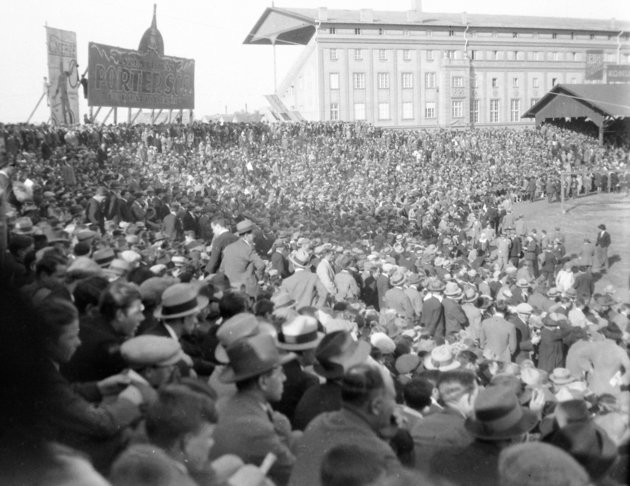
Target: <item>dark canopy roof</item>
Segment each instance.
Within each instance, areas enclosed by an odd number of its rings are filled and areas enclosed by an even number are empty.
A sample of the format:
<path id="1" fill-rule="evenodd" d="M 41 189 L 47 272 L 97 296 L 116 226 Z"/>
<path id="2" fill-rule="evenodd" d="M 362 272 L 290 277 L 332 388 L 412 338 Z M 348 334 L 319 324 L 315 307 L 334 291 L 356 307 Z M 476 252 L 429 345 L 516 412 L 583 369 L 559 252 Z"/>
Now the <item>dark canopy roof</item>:
<path id="1" fill-rule="evenodd" d="M 526 118 L 536 118 L 536 122 L 539 123 L 546 119 L 561 118 L 588 118 L 592 120 L 599 126 L 605 118 L 619 118 L 630 117 L 630 84 L 559 84 L 554 87 L 521 117 Z"/>

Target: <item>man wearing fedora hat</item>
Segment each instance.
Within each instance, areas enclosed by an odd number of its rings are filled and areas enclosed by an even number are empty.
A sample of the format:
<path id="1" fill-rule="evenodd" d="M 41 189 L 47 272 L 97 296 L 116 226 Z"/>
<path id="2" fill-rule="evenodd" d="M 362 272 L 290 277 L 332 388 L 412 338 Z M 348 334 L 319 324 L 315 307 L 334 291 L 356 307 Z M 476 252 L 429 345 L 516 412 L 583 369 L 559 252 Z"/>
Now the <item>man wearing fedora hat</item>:
<path id="1" fill-rule="evenodd" d="M 246 219 L 237 223 L 236 232 L 240 237 L 238 240 L 226 246 L 223 252 L 223 257 L 220 268 L 228 278 L 233 287 L 239 289 L 243 286 L 246 294 L 253 298 L 257 295 L 259 286 L 258 285 L 259 276 L 266 266 L 265 262 L 259 256 L 254 249 L 255 225 L 252 221 Z"/>
<path id="2" fill-rule="evenodd" d="M 288 362 L 283 365 L 286 380 L 281 400 L 273 403 L 273 408 L 286 416 L 293 423 L 294 414 L 298 403 L 309 387 L 319 384 L 318 378 L 314 375 L 305 371 L 305 367 L 312 366 L 315 361 L 315 349 L 324 336 L 318 329 L 318 321 L 313 317 L 306 315 L 301 315 L 283 324 L 278 334 L 277 345 L 279 349 L 295 353 L 297 358 Z"/>
<path id="3" fill-rule="evenodd" d="M 292 432 L 288 419 L 283 415 L 272 410 L 270 403 L 281 399 L 286 378 L 282 366 L 296 356 L 291 353 L 281 356 L 271 335 L 263 332 L 235 341 L 226 350 L 229 363 L 221 372 L 219 378 L 223 383 L 235 383 L 237 390 L 236 394 L 228 400 L 223 408 L 213 435 L 215 444 L 210 453 L 211 460 L 226 454 L 235 454 L 247 463 L 260 464 L 268 453 L 273 453 L 277 458 L 268 475 L 278 486 L 287 484 L 290 472 L 295 462 L 294 448 L 297 435 Z"/>
<path id="4" fill-rule="evenodd" d="M 463 294 L 461 289 L 456 282 L 449 282 L 444 291 L 444 297 L 442 301 L 442 305 L 444 309 L 445 329 L 445 338 L 450 341 L 457 340 L 459 332 L 468 326 L 468 320 L 459 302 L 461 299 Z"/>
<path id="5" fill-rule="evenodd" d="M 505 303 L 499 302 L 493 307 L 494 311 L 492 316 L 482 321 L 480 337 L 480 345 L 483 350 L 488 352 L 494 356 L 497 360 L 505 362 L 511 362 L 511 357 L 516 350 L 517 344 L 515 326 L 504 318 L 507 308 Z"/>
<path id="6" fill-rule="evenodd" d="M 423 328 L 423 333 L 433 338 L 444 338 L 445 334 L 445 325 L 444 308 L 442 304 L 443 296 L 443 292 L 445 289 L 445 285 L 441 280 L 435 279 L 431 279 L 427 286 L 427 293 L 424 298 L 423 303 L 423 312 L 421 317 L 420 324 Z"/>
<path id="7" fill-rule="evenodd" d="M 283 280 L 280 289 L 291 297 L 295 302 L 295 309 L 301 309 L 302 307 L 313 306 L 319 307 L 324 305 L 327 295 L 327 291 L 323 284 L 316 274 L 311 272 L 308 268 L 310 264 L 310 255 L 305 249 L 298 249 L 289 256 L 289 260 L 294 268 L 294 273 Z"/>
<path id="8" fill-rule="evenodd" d="M 473 414 L 465 419 L 464 428 L 475 440 L 463 447 L 453 447 L 445 448 L 435 455 L 430 467 L 431 472 L 452 481 L 456 484 L 479 485 L 491 485 L 498 484 L 498 458 L 502 450 L 513 444 L 522 442 L 525 435 L 540 422 L 537 413 L 520 405 L 515 394 L 509 387 L 502 385 L 492 385 L 480 391 L 474 402 Z"/>
<path id="9" fill-rule="evenodd" d="M 390 278 L 390 282 L 391 288 L 385 293 L 384 300 L 385 309 L 391 309 L 395 311 L 397 316 L 403 318 L 408 326 L 413 323 L 414 314 L 414 310 L 410 300 L 403 287 L 407 280 L 406 274 L 402 271 L 398 269 Z"/>

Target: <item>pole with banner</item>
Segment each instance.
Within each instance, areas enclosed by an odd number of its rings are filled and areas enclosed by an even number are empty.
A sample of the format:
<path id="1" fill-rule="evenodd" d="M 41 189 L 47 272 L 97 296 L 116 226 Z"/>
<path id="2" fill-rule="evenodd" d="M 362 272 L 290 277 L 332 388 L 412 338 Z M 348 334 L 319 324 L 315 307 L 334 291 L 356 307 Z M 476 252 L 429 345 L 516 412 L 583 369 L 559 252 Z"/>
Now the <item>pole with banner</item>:
<path id="1" fill-rule="evenodd" d="M 79 91 L 80 81 L 78 71 L 77 54 L 76 33 L 46 26 L 47 54 L 49 79 L 51 84 L 49 94 L 52 123 L 60 125 L 72 125 L 80 123 L 79 110 Z"/>

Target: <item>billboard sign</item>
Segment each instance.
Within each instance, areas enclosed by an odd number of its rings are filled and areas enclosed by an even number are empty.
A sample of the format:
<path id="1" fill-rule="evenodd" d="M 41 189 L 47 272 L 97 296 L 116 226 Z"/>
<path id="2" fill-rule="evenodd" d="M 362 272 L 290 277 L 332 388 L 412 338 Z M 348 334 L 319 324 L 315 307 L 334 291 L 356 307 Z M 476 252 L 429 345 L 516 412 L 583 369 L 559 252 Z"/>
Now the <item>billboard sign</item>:
<path id="1" fill-rule="evenodd" d="M 56 124 L 74 124 L 79 123 L 79 108 L 78 95 L 79 79 L 78 75 L 76 33 L 54 28 L 46 27 L 47 43 L 48 80 L 48 102 L 50 107 L 52 122 Z"/>
<path id="2" fill-rule="evenodd" d="M 630 65 L 617 65 L 609 64 L 606 66 L 607 80 L 608 83 L 630 83 Z"/>
<path id="3" fill-rule="evenodd" d="M 194 109 L 194 60 L 160 55 L 153 51 L 142 52 L 89 42 L 88 70 L 89 76 L 88 102 L 89 106 L 102 106 L 159 109 Z"/>
<path id="4" fill-rule="evenodd" d="M 590 81 L 603 80 L 604 68 L 604 54 L 603 50 L 586 50 L 586 61 L 585 80 Z"/>

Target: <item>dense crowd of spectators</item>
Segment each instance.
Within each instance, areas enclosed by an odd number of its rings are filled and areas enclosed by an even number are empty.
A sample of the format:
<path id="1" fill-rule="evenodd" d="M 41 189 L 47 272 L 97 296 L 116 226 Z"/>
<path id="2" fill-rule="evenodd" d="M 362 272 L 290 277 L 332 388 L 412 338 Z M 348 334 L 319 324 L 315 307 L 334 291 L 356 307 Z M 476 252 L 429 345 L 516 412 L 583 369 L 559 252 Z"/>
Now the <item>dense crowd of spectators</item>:
<path id="1" fill-rule="evenodd" d="M 627 473 L 630 304 L 617 301 L 612 286 L 595 293 L 595 280 L 603 273 L 617 271 L 607 255 L 613 237 L 602 224 L 587 236 L 577 253 L 568 254 L 562 228 L 536 228 L 514 210 L 515 203 L 548 199 L 540 205 L 595 192 L 626 192 L 630 186 L 630 149 L 622 145 L 600 145 L 589 136 L 553 126 L 524 130 L 398 131 L 351 123 L 251 124 L 194 123 L 189 125 L 51 127 L 26 125 L 0 126 L 0 183 L 7 226 L 1 292 L 3 379 L 9 399 L 3 404 L 0 476 L 15 484 L 251 485 L 504 484 L 619 484 Z"/>

